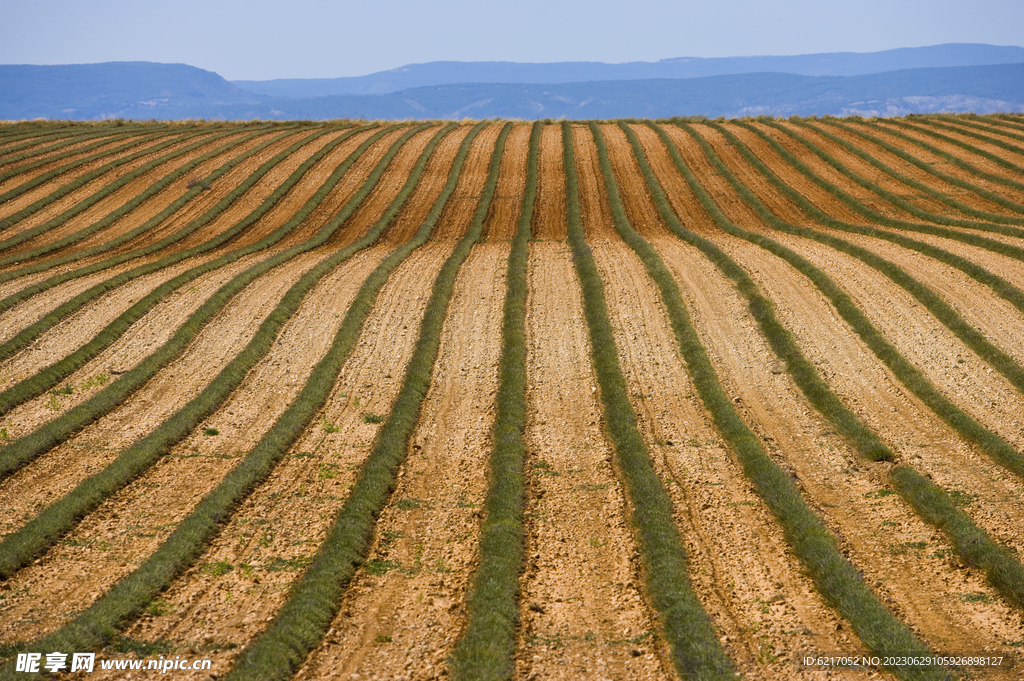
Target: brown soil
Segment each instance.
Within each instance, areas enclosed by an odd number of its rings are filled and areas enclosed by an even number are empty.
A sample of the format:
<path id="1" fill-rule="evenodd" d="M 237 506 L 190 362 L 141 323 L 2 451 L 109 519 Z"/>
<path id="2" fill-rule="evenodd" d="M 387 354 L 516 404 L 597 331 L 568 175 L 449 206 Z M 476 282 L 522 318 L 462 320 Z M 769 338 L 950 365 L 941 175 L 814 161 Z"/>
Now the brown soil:
<path id="1" fill-rule="evenodd" d="M 849 152 L 837 143 L 821 135 L 814 129 L 800 126 L 786 125 L 787 130 L 792 130 L 820 148 L 843 164 L 846 169 L 907 201 L 918 208 L 938 216 L 973 220 L 974 218 L 931 197 L 926 194 L 875 168 L 866 161 Z M 933 178 L 932 184 L 942 184 Z M 916 174 L 921 172 L 912 167 Z M 922 218 L 916 218 L 919 222 Z"/>
<path id="2" fill-rule="evenodd" d="M 476 209 L 485 184 L 496 140 L 502 126 L 501 124 L 491 124 L 482 129 L 473 141 L 468 155 L 462 169 L 456 189 L 449 199 L 439 222 L 431 236 L 432 240 L 458 239 L 465 233 Z"/>
<path id="3" fill-rule="evenodd" d="M 1011 189 L 965 170 L 947 160 L 923 148 L 905 141 L 892 135 L 888 127 L 860 121 L 847 121 L 846 123 L 854 128 L 880 138 L 902 149 L 909 154 L 930 164 L 937 170 L 984 188 L 997 194 L 1001 194 L 1019 203 L 1024 201 L 1024 191 Z M 918 137 L 933 147 L 950 151 L 955 147 L 935 138 L 926 139 L 923 135 Z"/>
<path id="4" fill-rule="evenodd" d="M 519 124 L 513 126 L 506 140 L 496 191 L 491 203 L 483 237 L 487 241 L 500 241 L 512 239 L 515 235 L 521 209 L 525 187 L 531 125 Z"/>
<path id="5" fill-rule="evenodd" d="M 565 181 L 563 169 L 563 157 L 561 129 L 556 125 L 544 125 L 541 135 L 538 162 L 538 187 L 533 220 L 533 238 L 537 240 L 564 240 L 567 235 L 567 226 L 565 220 Z"/>
<path id="6" fill-rule="evenodd" d="M 880 146 L 855 134 L 834 126 L 818 126 L 823 130 L 851 144 L 892 168 L 939 192 L 979 210 L 1016 217 L 1021 216 L 968 190 L 949 183 L 921 169 Z M 968 176 L 959 178 L 971 182 Z M 965 214 L 965 219 L 977 219 Z M 907 193 L 919 191 L 909 188 Z M 949 211 L 949 207 L 942 210 Z M 961 175 L 967 175 L 961 171 Z"/>
<path id="7" fill-rule="evenodd" d="M 895 126 L 881 118 L 874 124 L 880 129 L 893 129 L 911 137 L 921 140 L 967 162 L 985 172 L 1020 182 L 1019 174 L 973 152 L 925 133 L 928 128 L 915 125 L 909 127 Z M 977 139 L 964 137 L 945 129 L 937 129 L 933 131 L 948 137 L 954 138 L 976 147 L 983 147 L 984 143 Z M 1001 149 L 991 152 L 1001 158 L 1006 156 L 1006 152 Z"/>
<path id="8" fill-rule="evenodd" d="M 603 420 L 578 282 L 567 243 L 560 126 L 548 124 L 542 133 L 539 188 L 529 262 L 527 310 L 527 526 L 514 678 L 677 679 L 646 588 L 626 495 Z M 465 594 L 478 561 L 479 513 L 486 491 L 507 256 L 524 189 L 530 125 L 517 123 L 509 136 L 484 234 L 460 273 L 425 402 L 391 501 L 379 518 L 367 563 L 347 587 L 329 633 L 300 670 L 301 678 L 444 678 L 447 656 L 465 628 Z M 640 430 L 672 503 L 694 589 L 740 674 L 755 679 L 892 678 L 875 672 L 805 671 L 793 659 L 804 651 L 856 651 L 864 646 L 808 578 L 775 519 L 714 427 L 689 377 L 656 286 L 615 230 L 594 142 L 586 125 L 573 124 L 582 218 L 602 280 L 620 362 Z M 726 393 L 772 459 L 786 471 L 870 589 L 935 652 L 1010 652 L 1024 646 L 1024 613 L 1010 608 L 979 571 L 961 563 L 947 540 L 895 494 L 888 475 L 892 464 L 867 464 L 807 401 L 773 353 L 732 282 L 697 250 L 668 232 L 655 208 L 623 130 L 606 123 L 602 127 L 628 219 L 664 258 Z M 284 459 L 226 520 L 197 562 L 122 632 L 132 640 L 170 643 L 174 655 L 213 658 L 213 674 L 220 677 L 272 620 L 326 535 L 379 431 L 373 415 L 387 416 L 403 381 L 432 281 L 472 219 L 501 123 L 494 122 L 477 139 L 433 241 L 413 253 L 387 281 L 325 407 Z M 356 254 L 312 290 L 266 356 L 197 430 L 27 567 L 0 585 L 0 644 L 29 640 L 60 627 L 146 558 L 264 435 L 308 381 L 363 281 L 384 257 L 419 228 L 445 183 L 469 122 L 442 139 L 415 191 L 379 244 Z M 631 124 L 682 223 L 720 246 L 753 278 L 797 343 L 840 399 L 906 463 L 951 492 L 963 511 L 998 543 L 1024 556 L 1024 483 L 980 453 L 909 393 L 863 343 L 807 278 L 763 249 L 719 230 L 690 191 L 656 133 L 645 124 Z M 125 403 L 0 483 L 0 539 L 96 472 L 197 394 L 247 342 L 290 285 L 314 264 L 365 233 L 385 211 L 438 126 L 410 138 L 349 222 L 324 246 L 262 276 L 201 331 L 192 345 Z M 664 125 L 689 166 L 731 221 L 798 251 L 833 277 L 887 338 L 946 395 L 1017 448 L 1024 447 L 1024 398 L 900 288 L 860 261 L 812 241 L 775 232 L 757 218 L 683 130 Z M 102 380 L 131 368 L 161 345 L 209 295 L 236 273 L 314 234 L 337 214 L 407 126 L 380 138 L 312 214 L 279 245 L 208 274 L 169 296 L 101 355 L 68 378 L 73 394 L 45 394 L 0 419 L 2 438 L 22 437 L 100 390 Z M 783 220 L 836 235 L 893 261 L 940 295 L 987 338 L 1024 364 L 1024 314 L 957 270 L 886 241 L 827 230 L 782 196 L 711 127 L 694 125 L 742 182 Z M 123 285 L 43 335 L 32 347 L 0 364 L 0 390 L 68 354 L 153 287 L 189 267 L 261 238 L 291 218 L 371 131 L 356 134 L 322 160 L 257 224 L 215 252 Z M 276 167 L 228 211 L 169 250 L 58 287 L 0 315 L 0 342 L 84 288 L 128 268 L 211 238 L 242 219 L 311 154 L 343 133 L 335 129 Z M 313 130 L 306 128 L 242 164 L 161 226 L 117 250 L 129 253 L 193 220 L 273 154 Z M 798 173 L 750 131 L 729 127 L 785 181 L 830 215 L 860 225 L 866 221 Z M 786 134 L 756 123 L 828 179 L 889 216 L 918 221 L 834 172 Z M 1016 260 L 945 238 L 905 233 L 964 256 L 1024 289 L 1024 272 Z M 898 169 L 980 209 L 993 207 L 847 132 L 837 133 Z M 180 182 L 85 244 L 100 243 L 141 223 L 182 190 Z M 820 134 L 799 130 L 872 180 L 868 166 Z M 869 129 L 931 163 L 938 158 L 892 138 L 885 121 Z M 51 272 L 0 284 L 0 297 L 49 276 Z M 1016 670 L 973 670 L 969 677 L 1010 679 Z M 203 166 L 205 174 L 244 148 L 238 146 Z M 917 202 L 909 187 L 882 183 Z M 1020 247 L 1024 239 L 985 234 Z"/>
<path id="9" fill-rule="evenodd" d="M 673 675 L 659 656 L 661 646 L 652 634 L 657 624 L 643 598 L 638 559 L 627 517 L 627 502 L 612 465 L 613 453 L 602 431 L 600 409 L 580 291 L 567 245 L 563 242 L 540 242 L 531 244 L 529 279 L 530 294 L 526 314 L 528 342 L 527 370 L 528 444 L 527 565 L 521 583 L 521 625 L 516 664 L 516 678 L 664 679 Z"/>
<path id="10" fill-rule="evenodd" d="M 138 133 L 132 136 L 109 141 L 104 144 L 85 152 L 52 162 L 13 177 L 0 184 L 0 193 L 5 193 L 43 174 L 60 167 L 77 161 L 85 157 L 104 152 L 150 135 L 152 131 Z M 22 204 L 17 204 L 19 209 L 60 186 L 61 184 L 104 164 L 110 159 L 105 160 L 101 157 L 99 161 L 92 162 L 75 170 L 72 174 L 65 173 L 39 187 L 31 190 L 38 193 L 35 198 Z M 5 216 L 15 211 L 10 210 L 11 205 L 5 204 L 2 215 Z M 159 143 L 164 137 L 154 139 L 143 144 L 149 146 Z M 127 155 L 138 151 L 140 147 L 122 152 L 118 155 Z M 180 134 L 180 131 L 168 131 L 167 136 Z M 84 144 L 75 146 L 79 148 L 98 140 L 93 140 Z"/>
<path id="11" fill-rule="evenodd" d="M 262 631 L 284 601 L 289 587 L 299 577 L 325 536 L 380 426 L 364 420 L 365 413 L 387 414 L 398 390 L 416 339 L 416 329 L 427 302 L 431 283 L 451 250 L 451 244 L 431 243 L 413 253 L 388 279 L 323 412 L 266 481 L 242 503 L 197 564 L 170 587 L 163 598 L 167 606 L 163 615 L 143 618 L 128 631 L 131 636 L 147 640 L 171 639 L 184 645 L 215 647 L 214 669 L 227 669 L 240 649 L 225 649 L 226 644 L 245 645 Z M 222 575 L 210 566 L 230 564 L 234 569 Z"/>
<path id="12" fill-rule="evenodd" d="M 57 200 L 51 202 L 2 233 L 0 238 L 6 238 L 43 223 L 72 207 L 117 179 L 154 159 L 201 140 L 202 136 L 181 140 L 156 152 L 148 153 L 107 172 Z M 67 173 L 23 195 L 4 203 L 0 212 L 0 217 L 5 217 L 43 197 L 48 195 L 60 186 L 116 159 L 136 153 L 145 148 L 155 146 L 166 141 L 166 137 L 155 139 L 141 147 L 135 147 L 118 154 L 106 156 L 71 173 Z M 52 232 L 61 231 L 70 223 L 81 226 L 89 224 L 106 214 L 140 191 L 136 185 L 134 191 L 128 192 L 129 187 L 138 184 L 134 182 L 116 191 Z M 4 253 L 19 252 L 27 248 L 27 244 L 37 245 L 42 242 L 40 237 L 35 238 Z M 149 184 L 155 179 L 151 178 Z"/>
<path id="13" fill-rule="evenodd" d="M 486 491 L 486 476 L 500 345 L 501 316 L 505 289 L 504 269 L 508 254 L 508 244 L 479 244 L 462 267 L 442 335 L 440 352 L 407 459 L 389 505 L 379 518 L 368 570 L 361 570 L 348 588 L 327 639 L 299 671 L 298 678 L 350 677 L 388 679 L 429 679 L 444 675 L 445 659 L 465 621 L 463 601 L 476 559 L 481 505 Z"/>
<path id="14" fill-rule="evenodd" d="M 983 579 L 951 561 L 941 537 L 889 494 L 881 465 L 866 466 L 808 405 L 779 363 L 763 361 L 772 354 L 731 284 L 691 247 L 655 231 L 650 236 L 679 281 L 696 324 L 730 394 L 771 455 L 795 475 L 806 495 L 841 541 L 841 546 L 887 603 L 938 649 L 961 646 L 969 639 L 995 648 L 1015 639 L 1021 627 L 1019 615 L 999 606 L 983 618 L 977 612 L 974 595 L 983 593 L 998 601 Z M 944 469 L 946 483 L 981 463 L 979 456 L 961 443 L 954 448 L 955 435 L 889 379 L 889 388 L 878 391 L 878 364 L 804 278 L 748 243 L 722 235 L 716 238 L 776 302 L 776 312 L 847 403 L 853 402 L 862 416 L 874 412 L 869 424 L 901 452 L 907 452 L 909 462 L 935 476 L 934 470 Z M 998 504 L 1002 518 L 1003 538 L 1014 522 L 1013 499 L 1021 497 L 1020 485 L 1011 482 L 991 495 L 1001 500 Z M 666 153 L 650 154 L 654 170 L 671 194 L 683 184 Z M 1007 477 L 989 462 L 985 462 L 986 487 L 992 478 Z M 860 388 L 875 392 L 855 396 L 849 389 L 860 374 Z M 921 466 L 925 458 L 935 461 L 933 449 L 920 446 L 940 448 L 939 465 Z M 810 347 L 802 341 L 812 336 L 823 340 Z M 899 409 L 898 425 L 894 429 L 891 409 Z"/>
<path id="15" fill-rule="evenodd" d="M 436 147 L 423 172 L 420 179 L 402 211 L 390 225 L 384 236 L 389 243 L 396 245 L 406 242 L 414 236 L 446 185 L 453 163 L 463 139 L 470 130 L 472 126 L 462 125 L 447 134 Z"/>

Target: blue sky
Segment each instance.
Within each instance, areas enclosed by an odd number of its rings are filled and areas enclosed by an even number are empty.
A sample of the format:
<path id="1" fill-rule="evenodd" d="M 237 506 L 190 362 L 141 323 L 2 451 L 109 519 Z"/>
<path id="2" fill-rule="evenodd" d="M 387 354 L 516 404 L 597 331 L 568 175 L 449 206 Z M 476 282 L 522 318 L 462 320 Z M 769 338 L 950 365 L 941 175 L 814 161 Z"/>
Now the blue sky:
<path id="1" fill-rule="evenodd" d="M 691 1 L 637 0 L 630 2 L 547 0 L 489 2 L 485 0 L 334 2 L 323 0 L 295 0 L 286 3 L 263 0 L 43 0 L 21 1 L 0 0 L 0 63 L 50 64 L 140 60 L 189 64 L 214 71 L 229 79 L 309 78 L 361 75 L 407 64 L 439 60 L 544 62 L 551 61 L 647 61 L 684 56 L 709 57 L 847 51 L 862 52 L 954 42 L 970 42 L 1024 46 L 1024 0 L 774 0 Z"/>

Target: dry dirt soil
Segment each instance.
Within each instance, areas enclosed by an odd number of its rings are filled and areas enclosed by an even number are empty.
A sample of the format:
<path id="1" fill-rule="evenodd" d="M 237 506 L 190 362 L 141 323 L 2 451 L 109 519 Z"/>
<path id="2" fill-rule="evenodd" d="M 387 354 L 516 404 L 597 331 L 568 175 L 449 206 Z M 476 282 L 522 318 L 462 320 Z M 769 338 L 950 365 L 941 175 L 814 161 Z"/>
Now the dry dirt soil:
<path id="1" fill-rule="evenodd" d="M 343 125 L 243 126 L 141 175 L 64 223 L 23 242 L 12 238 L 75 206 L 158 155 L 144 155 L 60 196 L 54 193 L 107 162 L 174 140 L 160 155 L 232 129 L 218 123 L 186 140 L 190 129 L 154 123 L 123 137 L 39 138 L 42 164 L 0 182 L 0 219 L 39 202 L 36 210 L 0 234 L 0 356 L 0 557 L 52 506 L 61 502 L 191 403 L 243 351 L 303 274 L 364 235 L 388 210 L 432 139 L 442 134 L 417 185 L 377 241 L 329 271 L 286 317 L 269 349 L 250 364 L 237 388 L 146 468 L 102 498 L 0 580 L 0 662 L 66 625 L 149 558 L 247 455 L 303 392 L 370 275 L 416 233 L 435 207 L 471 123 L 446 131 L 434 124 L 410 136 L 365 197 L 359 189 L 410 124 L 398 125 L 352 157 L 379 128 L 347 134 Z M 511 679 L 678 679 L 631 519 L 634 509 L 606 424 L 581 289 L 569 244 L 563 143 L 574 145 L 582 224 L 597 265 L 628 398 L 685 548 L 689 580 L 737 674 L 747 679 L 900 679 L 890 670 L 808 668 L 797 663 L 807 651 L 858 653 L 865 645 L 816 586 L 700 398 L 658 289 L 643 262 L 616 231 L 610 189 L 590 126 L 542 124 L 527 270 L 525 523 Z M 1020 118 L 934 119 L 917 117 L 903 126 L 881 121 L 692 124 L 628 123 L 680 224 L 716 245 L 747 273 L 825 384 L 897 457 L 952 495 L 960 510 L 1018 563 L 1024 554 L 1024 479 L 930 409 L 884 364 L 806 274 L 764 248 L 722 230 L 672 160 L 673 147 L 729 222 L 783 245 L 826 273 L 880 333 L 947 399 L 1020 454 L 1024 448 L 1024 391 L 898 283 L 848 252 L 777 230 L 731 185 L 696 137 L 779 219 L 857 246 L 901 269 L 931 292 L 1024 373 L 1024 276 L 1024 131 Z M 517 122 L 508 137 L 481 237 L 456 276 L 426 394 L 361 565 L 344 588 L 318 643 L 294 671 L 300 679 L 436 679 L 450 676 L 449 657 L 466 628 L 489 481 L 509 256 L 526 193 L 531 124 Z M 623 125 L 600 124 L 625 218 L 663 260 L 726 394 L 770 457 L 783 469 L 880 602 L 934 652 L 1002 655 L 1017 665 L 953 671 L 953 678 L 1024 679 L 1024 611 L 960 558 L 951 540 L 893 491 L 885 463 L 868 464 L 811 403 L 772 349 L 731 278 L 665 223 Z M 402 388 L 436 277 L 471 225 L 502 123 L 492 122 L 478 133 L 430 238 L 388 274 L 324 404 L 264 480 L 247 491 L 190 563 L 140 613 L 125 620 L 99 657 L 208 657 L 212 669 L 189 678 L 222 678 L 272 623 L 329 534 Z M 744 157 L 723 127 L 788 185 L 833 219 L 912 237 L 922 248 L 821 225 Z M 122 328 L 115 323 L 163 283 L 272 235 L 302 210 L 302 219 L 276 242 L 191 279 Z M 187 347 L 116 404 L 99 406 L 103 396 L 189 323 L 200 325 Z M 188 190 L 186 184 L 267 143 L 146 234 L 86 257 L 74 257 L 147 222 Z M 216 238 L 267 201 L 271 209 L 241 233 L 204 253 L 121 282 L 112 278 Z M 220 152 L 99 232 L 87 228 L 175 169 L 216 148 Z M 113 340 L 42 389 L 32 387 L 62 360 L 116 326 Z M 262 273 L 204 317 L 205 303 L 237 277 L 282 252 L 290 259 Z M 925 252 L 925 245 L 955 254 L 1002 279 L 1009 296 Z M 24 444 L 85 409 L 90 415 L 71 433 L 17 461 Z M 974 210 L 959 210 L 872 166 L 837 139 Z M 303 139 L 304 144 L 234 201 L 221 201 L 269 158 Z M 4 138 L 28 128 L 0 127 L 0 174 L 29 164 Z M 155 254 L 142 249 L 213 210 L 219 212 L 177 243 Z M 325 145 L 336 145 L 281 197 L 273 192 Z M 765 140 L 772 139 L 841 192 L 827 191 Z M 348 205 L 357 209 L 325 242 L 307 246 Z M 157 678 L 157 672 L 98 671 L 82 678 Z M 798 138 L 814 143 L 857 177 L 838 172 Z M 918 166 L 859 134 L 870 134 L 924 162 Z M 330 192 L 317 194 L 336 167 L 354 161 Z M 46 183 L 18 192 L 33 177 L 71 165 Z M 36 257 L 31 250 L 70 236 L 73 241 Z M 49 328 L 16 346 L 23 331 L 45 321 Z M 81 157 L 108 151 L 110 156 L 73 167 Z M 909 225 L 872 224 L 869 214 Z"/>

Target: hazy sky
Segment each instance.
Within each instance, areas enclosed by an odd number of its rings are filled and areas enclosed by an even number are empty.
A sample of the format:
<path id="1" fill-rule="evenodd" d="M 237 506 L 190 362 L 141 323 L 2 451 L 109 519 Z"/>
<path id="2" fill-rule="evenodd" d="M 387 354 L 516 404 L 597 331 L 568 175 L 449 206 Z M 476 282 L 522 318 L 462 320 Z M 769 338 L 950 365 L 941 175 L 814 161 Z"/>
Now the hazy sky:
<path id="1" fill-rule="evenodd" d="M 274 2 L 267 0 L 0 0 L 0 63 L 54 64 L 136 60 L 188 64 L 214 71 L 231 80 L 362 75 L 407 64 L 439 60 L 544 62 L 549 61 L 649 61 L 682 56 L 712 57 L 846 51 L 862 52 L 954 42 L 1024 46 L 1024 0 L 734 0 L 727 2 L 680 0 L 633 0 L 629 2 L 554 0 L 489 1 L 483 0 L 332 2 L 325 0 Z"/>

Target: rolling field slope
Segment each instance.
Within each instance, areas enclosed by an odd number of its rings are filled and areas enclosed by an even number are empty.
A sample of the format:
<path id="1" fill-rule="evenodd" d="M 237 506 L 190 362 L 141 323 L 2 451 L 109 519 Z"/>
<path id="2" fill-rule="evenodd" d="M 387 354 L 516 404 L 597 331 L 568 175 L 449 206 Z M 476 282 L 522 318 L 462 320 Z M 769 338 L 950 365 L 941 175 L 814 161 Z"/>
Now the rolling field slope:
<path id="1" fill-rule="evenodd" d="M 1016 679 L 1024 670 L 1024 121 L 1018 116 L 934 116 L 899 119 L 778 119 L 557 122 L 338 122 L 15 125 L 0 127 L 0 580 L 0 679 L 20 679 L 29 654 L 95 652 L 95 678 L 123 678 L 130 672 L 99 665 L 112 659 L 209 659 L 207 678 L 254 679 Z M 866 654 L 879 659 L 867 667 L 805 665 L 810 653 Z"/>

